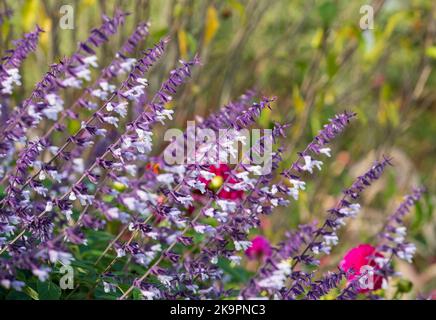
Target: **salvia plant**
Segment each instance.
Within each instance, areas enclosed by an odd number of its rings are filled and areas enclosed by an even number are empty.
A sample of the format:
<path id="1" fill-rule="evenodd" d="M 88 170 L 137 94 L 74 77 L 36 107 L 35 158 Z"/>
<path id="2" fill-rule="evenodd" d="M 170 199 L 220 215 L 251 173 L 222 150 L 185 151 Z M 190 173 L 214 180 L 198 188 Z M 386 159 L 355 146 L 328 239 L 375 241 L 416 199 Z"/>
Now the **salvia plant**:
<path id="1" fill-rule="evenodd" d="M 117 10 L 113 17 L 104 16 L 101 25 L 93 29 L 88 37 L 80 42 L 73 54 L 50 66 L 31 93 L 15 106 L 11 98 L 21 85 L 21 64 L 36 48 L 43 30 L 38 27 L 13 43 L 13 48 L 6 50 L 0 66 L 1 119 L 0 142 L 0 176 L 2 187 L 0 206 L 0 296 L 24 294 L 33 297 L 113 299 L 250 299 L 322 299 L 334 292 L 337 299 L 383 298 L 383 291 L 397 275 L 392 263 L 396 258 L 411 262 L 416 248 L 407 239 L 404 217 L 424 193 L 423 187 L 416 187 L 390 216 L 371 244 L 362 244 L 349 250 L 336 269 L 320 271 L 320 262 L 341 240 L 339 231 L 361 211 L 360 196 L 396 162 L 386 154 L 344 188 L 343 196 L 324 215 L 324 221 L 309 223 L 288 231 L 280 243 L 274 245 L 264 236 L 250 236 L 259 228 L 262 215 L 271 215 L 281 206 L 290 214 L 311 176 L 317 173 L 331 156 L 333 144 L 352 123 L 357 114 L 348 111 L 332 116 L 304 150 L 295 153 L 295 161 L 289 164 L 281 159 L 286 151 L 286 136 L 293 123 L 275 123 L 270 134 L 260 137 L 242 153 L 235 163 L 198 161 L 169 164 L 163 154 L 153 154 L 154 129 L 167 123 L 177 111 L 170 108 L 177 93 L 201 64 L 197 56 L 182 62 L 166 75 L 155 93 L 148 86 L 147 76 L 165 53 L 169 38 L 164 38 L 135 56 L 149 34 L 149 23 L 139 23 L 108 65 L 100 66 L 96 51 L 116 34 L 129 15 Z M 274 108 L 276 97 L 261 97 L 255 90 L 249 90 L 239 98 L 197 122 L 197 127 L 221 134 L 216 141 L 196 141 L 184 158 L 205 153 L 205 150 L 225 150 L 227 154 L 239 154 L 233 142 L 246 143 L 240 132 L 254 127 L 263 109 Z M 232 286 L 229 272 L 244 259 L 259 261 L 257 271 L 250 273 L 240 286 Z M 270 170 L 263 173 L 253 159 L 270 152 Z M 66 126 L 71 118 L 82 123 L 73 134 Z M 76 98 L 71 104 L 65 100 L 65 92 Z M 3 12 L 0 22 L 12 13 Z M 193 133 L 185 132 L 183 137 L 187 138 Z"/>

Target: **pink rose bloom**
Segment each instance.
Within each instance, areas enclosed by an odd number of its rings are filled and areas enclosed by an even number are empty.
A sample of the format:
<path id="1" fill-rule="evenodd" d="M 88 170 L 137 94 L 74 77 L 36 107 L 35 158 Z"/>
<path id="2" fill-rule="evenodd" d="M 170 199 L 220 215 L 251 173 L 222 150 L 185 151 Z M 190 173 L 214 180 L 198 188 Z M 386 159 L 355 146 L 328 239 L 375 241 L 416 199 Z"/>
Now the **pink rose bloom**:
<path id="1" fill-rule="evenodd" d="M 262 236 L 256 236 L 252 241 L 251 246 L 247 249 L 246 249 L 245 253 L 249 259 L 258 259 L 267 257 L 271 256 L 272 252 L 272 249 L 270 244 L 268 240 Z"/>
<path id="2" fill-rule="evenodd" d="M 375 257 L 383 257 L 383 255 L 376 251 L 374 247 L 368 244 L 362 244 L 348 251 L 339 265 L 340 269 L 347 273 L 347 278 L 348 282 L 350 282 L 361 277 L 363 281 L 364 280 L 360 272 L 362 267 L 366 266 L 370 266 L 375 270 L 380 270 L 380 268 L 375 261 Z M 383 277 L 379 275 L 373 274 L 373 290 L 377 290 L 381 288 L 383 281 Z M 372 290 L 368 288 L 363 288 L 359 290 L 360 293 L 364 293 Z M 365 274 L 365 271 L 362 272 Z"/>

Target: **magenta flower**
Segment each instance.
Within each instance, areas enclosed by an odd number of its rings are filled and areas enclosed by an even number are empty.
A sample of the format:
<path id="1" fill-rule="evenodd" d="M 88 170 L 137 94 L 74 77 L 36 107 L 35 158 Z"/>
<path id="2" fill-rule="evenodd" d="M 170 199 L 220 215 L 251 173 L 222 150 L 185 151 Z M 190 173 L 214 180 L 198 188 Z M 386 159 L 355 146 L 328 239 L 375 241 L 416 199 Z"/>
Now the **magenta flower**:
<path id="1" fill-rule="evenodd" d="M 249 259 L 258 259 L 263 258 L 270 257 L 272 253 L 272 249 L 270 243 L 265 237 L 257 235 L 251 242 L 251 246 L 247 249 L 246 249 L 245 253 Z"/>
<path id="2" fill-rule="evenodd" d="M 348 282 L 355 280 L 359 281 L 362 277 L 362 284 L 365 273 L 369 270 L 373 270 L 373 272 L 367 274 L 367 279 L 372 282 L 372 285 L 367 283 L 359 289 L 358 293 L 364 293 L 373 290 L 377 290 L 382 287 L 383 277 L 375 273 L 381 270 L 383 266 L 380 266 L 379 261 L 384 259 L 382 254 L 377 251 L 374 247 L 369 244 L 362 244 L 349 250 L 340 263 L 339 268 L 346 273 L 346 275 Z"/>

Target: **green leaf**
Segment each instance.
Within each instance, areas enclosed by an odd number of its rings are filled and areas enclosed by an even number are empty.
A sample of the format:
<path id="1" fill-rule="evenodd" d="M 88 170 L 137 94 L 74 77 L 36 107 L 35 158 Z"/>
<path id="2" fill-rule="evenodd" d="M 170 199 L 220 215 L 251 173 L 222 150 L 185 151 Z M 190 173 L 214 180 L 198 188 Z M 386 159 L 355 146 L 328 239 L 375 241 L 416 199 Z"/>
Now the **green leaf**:
<path id="1" fill-rule="evenodd" d="M 232 282 L 241 283 L 245 283 L 249 280 L 250 276 L 250 273 L 246 271 L 246 270 L 239 267 L 233 267 L 228 260 L 219 258 L 218 262 L 218 266 L 226 273 L 231 276 L 232 280 Z"/>
<path id="2" fill-rule="evenodd" d="M 32 288 L 28 286 L 26 286 L 23 290 L 24 294 L 25 293 L 34 300 L 39 300 L 39 296 L 37 292 Z"/>
<path id="3" fill-rule="evenodd" d="M 61 289 L 57 285 L 50 281 L 46 281 L 44 282 L 38 281 L 37 284 L 37 289 L 39 297 L 42 300 L 57 300 L 60 298 L 61 294 Z"/>
<path id="4" fill-rule="evenodd" d="M 329 26 L 336 16 L 337 14 L 337 6 L 335 3 L 328 1 L 329 2 L 324 2 L 319 8 L 319 13 L 321 17 L 322 21 L 325 26 Z"/>

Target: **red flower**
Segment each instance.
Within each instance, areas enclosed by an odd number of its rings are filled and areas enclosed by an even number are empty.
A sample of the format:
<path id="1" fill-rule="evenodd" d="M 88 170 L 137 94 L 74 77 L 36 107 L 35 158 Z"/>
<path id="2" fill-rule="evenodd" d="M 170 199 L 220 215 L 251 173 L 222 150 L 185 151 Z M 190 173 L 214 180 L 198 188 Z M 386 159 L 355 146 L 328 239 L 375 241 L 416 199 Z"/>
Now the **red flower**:
<path id="1" fill-rule="evenodd" d="M 262 236 L 256 236 L 252 241 L 251 245 L 245 252 L 248 258 L 253 259 L 258 259 L 267 257 L 271 256 L 272 252 L 272 249 L 270 244 L 268 240 Z"/>
<path id="2" fill-rule="evenodd" d="M 376 251 L 374 247 L 368 244 L 362 244 L 348 251 L 339 265 L 340 269 L 347 273 L 347 279 L 349 282 L 354 280 L 359 281 L 359 277 L 363 280 L 369 280 L 364 284 L 368 284 L 371 279 L 371 274 L 368 273 L 368 275 L 362 276 L 361 271 L 364 275 L 366 272 L 363 267 L 368 266 L 372 267 L 374 271 L 380 270 L 380 266 L 376 263 L 375 258 L 378 257 L 382 258 L 384 256 Z M 383 277 L 379 275 L 373 273 L 372 282 L 373 286 L 367 288 L 363 287 L 358 292 L 363 293 L 373 290 L 377 290 L 381 288 L 383 281 Z"/>
<path id="3" fill-rule="evenodd" d="M 228 177 L 231 170 L 229 166 L 225 164 L 221 164 L 217 166 L 213 165 L 210 166 L 208 171 L 215 174 L 215 175 L 212 179 L 208 180 L 200 176 L 200 181 L 206 184 L 209 189 L 215 191 L 219 189 Z M 222 199 L 233 200 L 242 199 L 244 192 L 241 190 L 233 190 L 229 187 L 227 191 L 226 188 L 222 188 L 218 194 L 218 197 Z M 230 177 L 226 184 L 229 185 L 234 184 L 240 182 L 236 178 Z"/>

